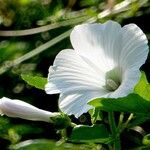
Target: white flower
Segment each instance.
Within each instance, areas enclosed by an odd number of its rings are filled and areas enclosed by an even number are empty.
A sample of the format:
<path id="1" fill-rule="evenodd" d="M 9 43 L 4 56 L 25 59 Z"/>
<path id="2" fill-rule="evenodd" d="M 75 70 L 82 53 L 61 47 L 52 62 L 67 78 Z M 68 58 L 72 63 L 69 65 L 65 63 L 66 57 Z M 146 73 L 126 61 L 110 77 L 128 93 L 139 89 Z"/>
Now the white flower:
<path id="1" fill-rule="evenodd" d="M 30 120 L 36 121 L 40 121 L 51 122 L 50 117 L 54 117 L 58 115 L 58 113 L 54 113 L 42 110 L 35 107 L 29 104 L 19 100 L 12 100 L 8 98 L 4 97 L 0 99 L 0 114 L 2 115 L 4 114 L 10 117 L 14 117 L 19 118 Z"/>
<path id="2" fill-rule="evenodd" d="M 135 85 L 138 81 L 140 77 L 140 71 L 139 69 L 146 59 L 148 54 L 148 42 L 146 36 L 138 26 L 134 24 L 125 25 L 123 28 L 117 22 L 109 21 L 103 24 L 84 24 L 76 26 L 73 30 L 70 36 L 72 45 L 75 50 L 67 49 L 60 52 L 56 57 L 53 65 L 49 69 L 48 82 L 45 87 L 46 93 L 51 94 L 60 93 L 59 106 L 62 111 L 70 115 L 73 114 L 78 117 L 85 112 L 92 108 L 87 104 L 90 100 L 103 97 L 104 98 L 115 98 L 122 97 L 126 96 L 133 91 Z"/>

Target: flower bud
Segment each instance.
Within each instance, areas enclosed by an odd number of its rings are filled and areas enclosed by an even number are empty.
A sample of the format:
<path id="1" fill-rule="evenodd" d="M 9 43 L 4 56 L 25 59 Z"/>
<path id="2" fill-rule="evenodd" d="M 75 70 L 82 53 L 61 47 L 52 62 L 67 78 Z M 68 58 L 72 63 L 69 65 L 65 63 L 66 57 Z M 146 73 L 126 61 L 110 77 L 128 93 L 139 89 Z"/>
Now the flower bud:
<path id="1" fill-rule="evenodd" d="M 54 113 L 37 108 L 29 104 L 19 100 L 12 100 L 8 98 L 4 97 L 0 99 L 0 114 L 3 115 L 5 114 L 6 115 L 9 117 L 12 117 L 25 119 L 35 121 L 54 122 L 49 118 L 54 117 L 60 115 L 60 113 Z"/>

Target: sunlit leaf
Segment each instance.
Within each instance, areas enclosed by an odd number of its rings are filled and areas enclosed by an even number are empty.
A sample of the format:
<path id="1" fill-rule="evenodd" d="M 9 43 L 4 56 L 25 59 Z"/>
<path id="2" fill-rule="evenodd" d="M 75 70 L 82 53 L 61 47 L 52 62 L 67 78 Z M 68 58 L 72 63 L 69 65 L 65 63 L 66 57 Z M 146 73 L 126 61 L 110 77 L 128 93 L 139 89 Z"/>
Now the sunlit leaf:
<path id="1" fill-rule="evenodd" d="M 91 105 L 95 107 L 97 107 L 101 109 L 101 110 L 110 111 L 115 111 L 126 112 L 133 113 L 144 114 L 148 116 L 150 116 L 150 101 L 144 99 L 138 95 L 133 93 L 125 97 L 121 98 L 113 99 L 115 98 L 110 99 L 112 98 L 99 98 L 94 100 L 88 103 Z"/>
<path id="2" fill-rule="evenodd" d="M 40 89 L 44 90 L 45 84 L 47 83 L 47 79 L 43 77 L 30 75 L 22 74 L 21 76 L 23 80 L 27 82 L 28 84 L 37 88 Z"/>
<path id="3" fill-rule="evenodd" d="M 149 145 L 150 147 L 150 134 L 146 134 L 148 135 L 144 136 L 143 141 L 142 141 L 144 145 Z"/>
<path id="4" fill-rule="evenodd" d="M 150 85 L 147 80 L 146 76 L 144 72 L 143 71 L 139 82 L 135 87 L 134 91 L 139 95 L 145 99 L 150 100 Z"/>

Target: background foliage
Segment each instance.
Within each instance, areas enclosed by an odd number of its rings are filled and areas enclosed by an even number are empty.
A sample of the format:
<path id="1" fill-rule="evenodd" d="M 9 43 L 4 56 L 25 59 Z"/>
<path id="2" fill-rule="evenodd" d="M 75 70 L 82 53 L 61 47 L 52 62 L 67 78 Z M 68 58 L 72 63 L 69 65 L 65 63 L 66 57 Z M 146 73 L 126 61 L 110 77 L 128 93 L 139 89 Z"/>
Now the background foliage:
<path id="1" fill-rule="evenodd" d="M 62 49 L 71 48 L 71 45 L 69 39 L 69 32 L 65 33 L 75 25 L 85 21 L 92 17 L 98 22 L 103 22 L 109 19 L 115 20 L 124 25 L 130 23 L 136 23 L 146 34 L 150 41 L 150 25 L 149 21 L 150 15 L 150 2 L 143 0 L 135 0 L 124 9 L 122 8 L 120 12 L 111 13 L 108 16 L 101 18 L 99 13 L 105 10 L 113 10 L 115 5 L 124 1 L 120 0 L 110 0 L 106 1 L 100 0 L 0 0 L 0 95 L 1 97 L 5 96 L 14 99 L 20 99 L 30 103 L 39 108 L 51 111 L 58 111 L 57 103 L 58 95 L 47 95 L 42 89 L 43 85 L 39 85 L 39 89 L 29 85 L 21 78 L 21 74 L 28 74 L 34 76 L 39 75 L 37 76 L 47 77 L 49 65 L 52 65 L 54 59 L 57 53 Z M 41 122 L 35 122 L 18 119 L 12 119 L 5 116 L 0 118 L 0 149 L 12 149 L 27 150 L 42 149 L 52 149 L 56 150 L 61 149 L 100 149 L 101 145 L 92 145 L 78 144 L 74 145 L 71 143 L 63 144 L 63 142 L 59 141 L 60 137 L 60 133 L 57 133 L 53 125 Z M 133 148 L 137 146 L 142 146 L 141 140 L 143 137 L 143 132 L 134 129 L 132 130 L 127 130 L 122 135 L 122 144 L 125 149 Z M 78 124 L 91 125 L 90 116 L 89 114 L 83 114 L 79 119 L 75 119 L 72 115 L 72 120 Z M 150 56 L 141 69 L 146 73 L 147 80 L 150 81 Z M 150 133 L 150 123 L 148 120 L 144 123 L 140 125 L 145 135 Z M 46 44 L 47 48 L 42 47 L 45 43 L 50 41 L 54 40 L 50 43 Z M 72 138 L 76 138 L 77 129 Z M 36 54 L 36 52 L 38 47 L 40 52 Z M 133 133 L 131 137 L 129 135 L 131 131 Z M 139 118 L 144 118 L 144 116 L 139 116 Z M 70 134 L 70 128 L 67 134 Z M 63 34 L 61 37 L 58 35 Z M 22 77 L 27 78 L 25 75 Z M 21 147 L 25 144 L 24 148 Z M 23 143 L 19 142 L 26 141 Z"/>

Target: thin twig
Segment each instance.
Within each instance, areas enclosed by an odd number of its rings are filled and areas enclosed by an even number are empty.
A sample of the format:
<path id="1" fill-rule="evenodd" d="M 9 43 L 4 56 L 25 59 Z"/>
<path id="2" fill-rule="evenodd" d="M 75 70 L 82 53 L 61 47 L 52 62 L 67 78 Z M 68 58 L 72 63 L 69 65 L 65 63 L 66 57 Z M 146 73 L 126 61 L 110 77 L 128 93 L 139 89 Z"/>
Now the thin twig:
<path id="1" fill-rule="evenodd" d="M 115 5 L 112 9 L 109 9 L 109 8 L 105 10 L 100 13 L 95 17 L 93 17 L 89 19 L 89 17 L 85 15 L 83 15 L 79 17 L 63 21 L 51 24 L 50 24 L 40 27 L 30 29 L 20 30 L 14 30 L 4 31 L 0 30 L 0 36 L 23 36 L 35 34 L 51 30 L 52 29 L 53 29 L 65 26 L 77 24 L 82 22 L 86 20 L 88 21 L 86 22 L 94 22 L 98 19 L 106 17 L 110 15 L 110 14 L 114 14 L 125 11 L 129 9 L 128 7 L 131 3 L 135 2 L 139 2 L 139 6 L 142 6 L 145 2 L 146 4 L 147 0 L 142 0 L 144 1 L 138 0 L 124 0 L 124 1 L 120 3 Z"/>
<path id="2" fill-rule="evenodd" d="M 54 45 L 64 39 L 69 36 L 72 29 L 71 29 L 67 31 L 58 36 L 42 45 L 36 48 L 22 56 L 12 61 L 9 61 L 9 64 L 5 66 L 4 64 L 4 66 L 0 68 L 0 74 L 2 74 L 8 70 L 10 68 L 23 62 L 24 61 L 29 59 L 42 52 L 48 48 Z"/>
<path id="3" fill-rule="evenodd" d="M 59 22 L 51 24 L 50 24 L 40 27 L 30 29 L 20 30 L 14 30 L 4 31 L 0 30 L 0 36 L 4 36 L 5 37 L 10 36 L 8 37 L 13 36 L 24 36 L 31 35 L 39 33 L 44 32 L 57 28 L 71 25 L 77 24 L 82 22 L 88 19 L 90 17 L 86 16 L 81 16 L 83 17 L 80 17 L 72 19 Z"/>
<path id="4" fill-rule="evenodd" d="M 117 4 L 112 8 L 111 9 L 109 8 L 103 11 L 96 16 L 98 17 L 94 17 L 90 19 L 92 23 L 93 22 L 94 22 L 98 19 L 100 19 L 108 16 L 114 14 L 118 14 L 118 13 L 126 11 L 130 9 L 129 5 L 130 5 L 135 2 L 137 2 L 139 6 L 140 7 L 144 5 L 148 0 L 125 0 L 122 2 Z"/>
<path id="5" fill-rule="evenodd" d="M 44 51 L 52 46 L 57 43 L 66 38 L 70 35 L 71 30 L 69 30 L 64 33 L 60 35 L 59 35 L 53 39 L 46 43 L 33 50 L 18 58 L 12 61 L 5 61 L 10 63 L 6 65 L 3 65 L 0 69 L 0 74 L 2 74 L 6 72 L 6 71 L 12 67 L 21 63 Z M 128 6 L 134 2 L 138 1 L 140 6 L 142 6 L 145 2 L 146 4 L 147 0 L 145 0 L 141 2 L 141 0 L 124 0 L 124 1 L 114 6 L 114 8 L 110 10 L 111 9 L 107 9 L 98 14 L 98 16 L 88 19 L 84 22 L 94 22 L 98 19 L 103 18 L 110 15 L 110 14 L 119 13 L 123 11 L 128 10 L 129 8 Z M 45 25 L 42 29 L 42 27 L 39 29 L 41 30 L 36 31 L 35 32 L 35 27 L 32 32 L 35 34 L 35 33 L 39 33 L 48 30 L 48 28 L 45 28 Z M 24 30 L 23 33 L 13 33 L 12 37 L 13 35 L 17 36 L 17 34 L 21 36 L 23 34 L 24 36 Z M 49 29 L 49 31 L 51 29 L 53 28 L 51 26 Z M 2 30 L 1 33 L 2 35 Z M 4 35 L 4 30 L 3 33 Z M 16 32 L 15 30 L 14 32 Z M 36 29 L 37 30 L 37 27 Z M 30 30 L 31 32 L 31 29 Z M 5 32 L 6 34 L 6 31 Z"/>

